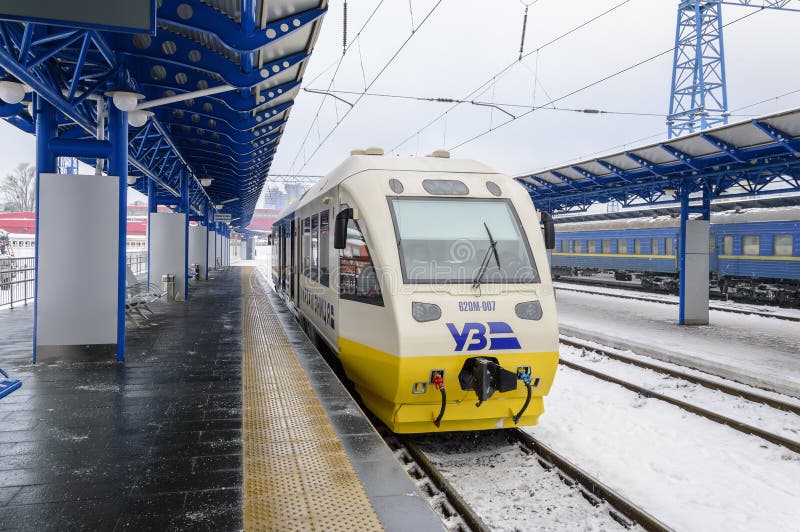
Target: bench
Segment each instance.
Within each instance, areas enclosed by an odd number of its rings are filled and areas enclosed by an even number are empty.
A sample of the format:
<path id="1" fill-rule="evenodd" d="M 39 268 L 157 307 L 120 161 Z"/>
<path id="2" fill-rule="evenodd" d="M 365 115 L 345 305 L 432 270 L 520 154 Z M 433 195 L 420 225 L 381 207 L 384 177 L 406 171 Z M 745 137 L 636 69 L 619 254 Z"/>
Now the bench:
<path id="1" fill-rule="evenodd" d="M 126 276 L 126 295 L 125 310 L 126 314 L 136 321 L 136 314 L 145 320 L 147 317 L 141 310 L 145 310 L 154 316 L 154 312 L 150 309 L 149 304 L 163 297 L 165 294 L 158 285 L 138 280 L 130 267 L 127 267 Z"/>
<path id="2" fill-rule="evenodd" d="M 0 368 L 0 374 L 3 378 L 0 381 L 0 399 L 12 393 L 18 389 L 22 386 L 22 382 L 18 379 L 10 379 L 9 375 L 5 371 Z"/>

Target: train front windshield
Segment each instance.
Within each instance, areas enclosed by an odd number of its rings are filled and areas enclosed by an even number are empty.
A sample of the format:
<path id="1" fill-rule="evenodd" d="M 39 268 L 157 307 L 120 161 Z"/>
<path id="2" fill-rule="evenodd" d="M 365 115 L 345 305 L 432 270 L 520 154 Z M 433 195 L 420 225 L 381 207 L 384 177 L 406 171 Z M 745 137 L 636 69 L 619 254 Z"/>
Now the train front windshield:
<path id="1" fill-rule="evenodd" d="M 528 244 L 513 206 L 508 199 L 428 198 L 389 198 L 403 271 L 404 282 L 417 284 L 432 283 L 537 283 L 539 278 Z"/>

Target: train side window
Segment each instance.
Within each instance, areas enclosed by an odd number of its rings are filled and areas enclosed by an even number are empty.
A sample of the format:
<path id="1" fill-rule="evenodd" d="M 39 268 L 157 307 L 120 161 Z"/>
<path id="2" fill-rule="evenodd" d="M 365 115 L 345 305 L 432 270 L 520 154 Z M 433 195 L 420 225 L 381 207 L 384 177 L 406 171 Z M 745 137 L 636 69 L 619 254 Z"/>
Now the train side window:
<path id="1" fill-rule="evenodd" d="M 329 224 L 329 211 L 325 210 L 319 214 L 320 225 L 319 248 L 320 258 L 319 262 L 320 266 L 320 283 L 325 286 L 329 286 L 329 261 L 330 247 Z"/>
<path id="2" fill-rule="evenodd" d="M 650 241 L 651 249 L 651 254 L 654 255 L 660 255 L 659 250 L 659 239 L 657 238 L 651 238 L 651 243 Z"/>
<path id="3" fill-rule="evenodd" d="M 643 254 L 642 253 L 641 244 L 641 239 L 637 238 L 635 239 L 634 240 L 634 254 L 639 255 Z"/>
<path id="4" fill-rule="evenodd" d="M 306 218 L 303 220 L 302 241 L 301 253 L 302 257 L 301 261 L 302 267 L 302 272 L 305 277 L 310 277 L 311 265 L 311 236 L 310 229 L 311 225 L 310 218 Z"/>
<path id="5" fill-rule="evenodd" d="M 669 256 L 674 254 L 674 241 L 672 237 L 667 237 L 664 239 L 665 245 L 665 252 L 664 254 Z"/>
<path id="6" fill-rule="evenodd" d="M 715 235 L 710 235 L 709 240 L 709 253 L 712 254 L 716 254 L 716 239 Z"/>
<path id="7" fill-rule="evenodd" d="M 782 235 L 775 235 L 773 238 L 773 254 L 776 256 L 793 256 L 793 235 L 789 234 Z"/>
<path id="8" fill-rule="evenodd" d="M 594 240 L 588 240 L 587 243 L 587 253 L 591 254 L 596 253 L 596 241 Z"/>
<path id="9" fill-rule="evenodd" d="M 603 254 L 610 254 L 611 252 L 611 241 L 608 239 L 603 239 L 601 242 L 601 249 Z"/>
<path id="10" fill-rule="evenodd" d="M 314 214 L 311 218 L 311 261 L 310 278 L 316 281 L 319 279 L 319 218 L 317 214 Z"/>
<path id="11" fill-rule="evenodd" d="M 356 220 L 350 219 L 348 223 L 346 244 L 340 255 L 339 273 L 340 277 L 339 289 L 341 298 L 353 301 L 382 306 L 384 305 L 380 286 L 375 268 L 365 238 Z"/>
<path id="12" fill-rule="evenodd" d="M 725 235 L 723 238 L 723 255 L 729 256 L 733 255 L 733 235 Z"/>
<path id="13" fill-rule="evenodd" d="M 742 238 L 742 251 L 744 255 L 756 256 L 760 254 L 759 247 L 759 235 L 744 235 Z"/>
<path id="14" fill-rule="evenodd" d="M 618 239 L 617 244 L 617 253 L 620 254 L 627 254 L 628 250 L 628 243 L 627 239 Z"/>

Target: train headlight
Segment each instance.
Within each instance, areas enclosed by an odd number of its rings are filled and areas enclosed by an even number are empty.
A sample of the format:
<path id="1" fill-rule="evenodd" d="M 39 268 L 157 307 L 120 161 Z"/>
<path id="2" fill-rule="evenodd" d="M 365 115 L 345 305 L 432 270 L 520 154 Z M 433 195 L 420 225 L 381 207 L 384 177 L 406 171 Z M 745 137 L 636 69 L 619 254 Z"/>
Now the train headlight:
<path id="1" fill-rule="evenodd" d="M 416 302 L 412 302 L 412 315 L 415 320 L 419 322 L 426 322 L 438 320 L 441 316 L 441 309 L 438 305 L 434 304 Z"/>
<path id="2" fill-rule="evenodd" d="M 515 313 L 519 318 L 529 320 L 538 320 L 542 318 L 543 314 L 541 305 L 539 301 L 530 301 L 528 302 L 518 303 L 515 307 Z"/>

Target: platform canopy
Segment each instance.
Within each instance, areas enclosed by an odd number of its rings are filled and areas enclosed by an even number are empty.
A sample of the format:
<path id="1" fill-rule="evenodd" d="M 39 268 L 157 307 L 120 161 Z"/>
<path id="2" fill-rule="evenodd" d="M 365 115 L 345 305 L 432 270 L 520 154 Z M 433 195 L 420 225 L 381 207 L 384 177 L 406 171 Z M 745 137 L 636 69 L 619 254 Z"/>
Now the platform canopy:
<path id="1" fill-rule="evenodd" d="M 737 197 L 781 193 L 800 190 L 800 108 L 760 117 L 649 145 L 519 176 L 515 178 L 526 187 L 538 209 L 553 212 L 585 212 L 592 204 L 615 201 L 626 207 L 677 202 L 674 191 L 686 186 L 693 194 L 704 192 L 707 198 Z"/>
<path id="2" fill-rule="evenodd" d="M 288 119 L 327 7 L 327 0 L 158 0 L 154 32 L 123 33 L 100 27 L 70 27 L 69 22 L 11 17 L 0 21 L 0 79 L 22 82 L 59 110 L 59 138 L 94 138 L 97 132 L 97 97 L 116 90 L 142 94 L 137 110 L 155 113 L 141 126 L 132 117 L 143 118 L 143 112 L 130 112 L 129 175 L 153 179 L 161 196 L 180 198 L 180 175 L 190 175 L 190 202 L 193 213 L 200 215 L 212 206 L 220 205 L 219 212 L 230 214 L 234 228 L 248 225 Z M 0 116 L 25 131 L 34 133 L 30 91 L 22 102 L 14 104 L 0 102 Z M 134 188 L 147 192 L 147 179 L 138 179 Z M 208 187 L 200 183 L 205 179 L 213 180 Z M 0 19 L 5 18 L 0 4 Z"/>

